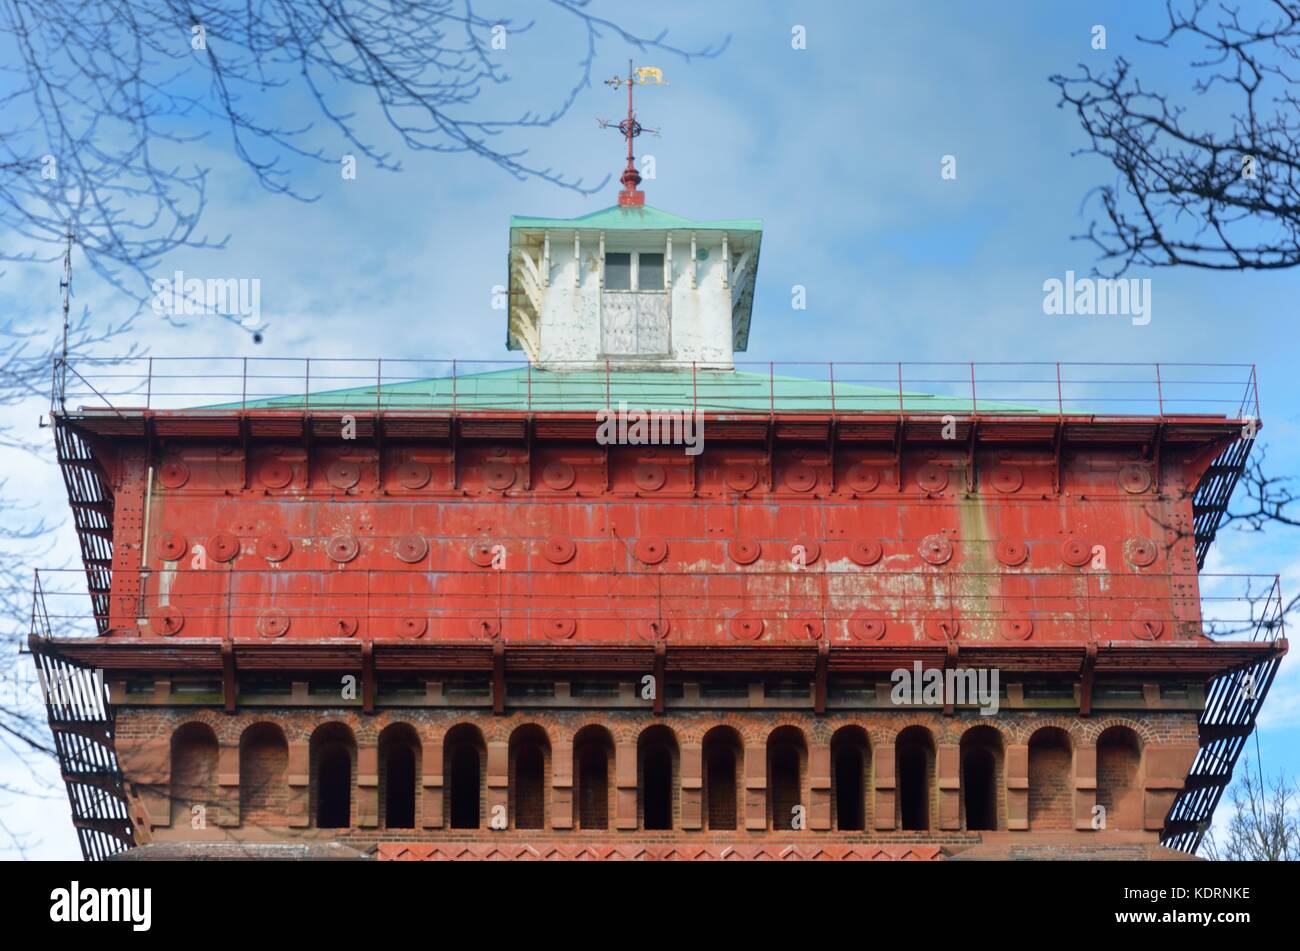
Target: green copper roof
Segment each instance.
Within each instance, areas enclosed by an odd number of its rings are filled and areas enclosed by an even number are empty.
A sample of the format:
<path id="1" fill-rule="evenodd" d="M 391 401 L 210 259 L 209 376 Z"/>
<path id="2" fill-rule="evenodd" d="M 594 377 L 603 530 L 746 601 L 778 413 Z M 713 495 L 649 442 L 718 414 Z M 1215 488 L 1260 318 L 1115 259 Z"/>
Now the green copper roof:
<path id="1" fill-rule="evenodd" d="M 753 372 L 685 369 L 643 370 L 579 371 L 550 371 L 526 366 L 459 376 L 344 389 L 250 401 L 206 408 L 269 408 L 433 410 L 581 411 L 591 412 L 625 403 L 629 409 L 689 409 L 694 406 L 709 413 L 799 412 L 898 412 L 898 390 L 835 381 L 833 399 L 830 381 Z M 904 391 L 902 403 L 905 412 L 971 413 L 971 400 Z M 983 412 L 1040 413 L 1037 408 L 979 400 L 978 409 Z"/>
<path id="2" fill-rule="evenodd" d="M 511 216 L 511 229 L 567 229 L 616 231 L 621 230 L 633 230 L 762 231 L 762 222 L 758 219 L 744 219 L 713 221 L 695 220 L 675 215 L 647 206 L 639 208 L 612 206 L 605 209 L 574 218 L 555 218 L 520 216 Z"/>

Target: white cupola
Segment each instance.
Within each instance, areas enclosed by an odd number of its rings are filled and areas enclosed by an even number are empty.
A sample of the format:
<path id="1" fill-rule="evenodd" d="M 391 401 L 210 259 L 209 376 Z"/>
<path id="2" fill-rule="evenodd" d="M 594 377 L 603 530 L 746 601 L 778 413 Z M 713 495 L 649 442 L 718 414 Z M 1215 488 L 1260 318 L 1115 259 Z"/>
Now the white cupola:
<path id="1" fill-rule="evenodd" d="M 696 366 L 700 368 L 732 369 L 734 351 L 746 351 L 762 231 L 759 220 L 694 221 L 648 207 L 619 205 L 574 219 L 512 217 L 510 237 L 508 348 L 524 351 L 532 363 L 547 370 L 589 369 L 606 364 L 643 367 Z"/>

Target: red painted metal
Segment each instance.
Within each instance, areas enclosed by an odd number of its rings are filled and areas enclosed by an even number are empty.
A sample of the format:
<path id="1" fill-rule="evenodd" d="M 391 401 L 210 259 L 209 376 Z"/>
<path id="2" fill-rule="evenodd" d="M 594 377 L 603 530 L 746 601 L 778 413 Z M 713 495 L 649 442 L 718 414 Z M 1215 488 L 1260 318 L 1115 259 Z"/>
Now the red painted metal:
<path id="1" fill-rule="evenodd" d="M 313 642 L 339 635 L 340 619 L 356 618 L 357 641 L 481 642 L 480 620 L 493 621 L 492 636 L 507 644 L 641 645 L 645 624 L 667 624 L 669 647 L 806 643 L 810 617 L 832 647 L 857 644 L 856 625 L 867 616 L 887 621 L 878 644 L 905 649 L 940 631 L 959 643 L 1010 648 L 1143 641 L 1159 628 L 1154 644 L 1204 643 L 1192 519 L 1192 495 L 1219 447 L 1240 435 L 1226 420 L 1162 429 L 1176 444 L 1162 456 L 1163 480 L 1155 482 L 1147 443 L 1153 430 L 1140 419 L 1087 432 L 1059 449 L 1061 420 L 985 417 L 975 441 L 941 439 L 913 416 L 873 418 L 886 426 L 873 436 L 838 426 L 832 448 L 829 415 L 775 413 L 757 429 L 742 420 L 706 418 L 704 453 L 693 459 L 674 446 L 601 446 L 562 427 L 561 438 L 527 440 L 518 413 L 422 418 L 442 435 L 378 439 L 393 416 L 356 414 L 361 440 L 307 438 L 337 416 L 250 409 L 226 428 L 184 413 L 133 414 L 138 432 L 95 441 L 97 458 L 121 498 L 145 494 L 143 449 L 150 444 L 185 480 L 157 480 L 149 494 L 147 546 L 140 517 L 117 521 L 109 637 Z M 208 539 L 205 562 L 178 553 L 177 537 Z M 738 476 L 771 465 L 775 484 Z M 64 423 L 89 431 L 104 424 L 97 416 Z M 571 418 L 563 414 L 539 414 L 534 429 Z M 149 621 L 161 611 L 173 630 L 157 631 Z M 574 626 L 560 642 L 552 637 L 558 621 Z M 1063 452 L 1061 484 L 1055 485 L 1056 452 Z M 245 447 L 234 441 L 240 431 L 254 434 Z M 243 470 L 262 474 L 244 484 Z"/>

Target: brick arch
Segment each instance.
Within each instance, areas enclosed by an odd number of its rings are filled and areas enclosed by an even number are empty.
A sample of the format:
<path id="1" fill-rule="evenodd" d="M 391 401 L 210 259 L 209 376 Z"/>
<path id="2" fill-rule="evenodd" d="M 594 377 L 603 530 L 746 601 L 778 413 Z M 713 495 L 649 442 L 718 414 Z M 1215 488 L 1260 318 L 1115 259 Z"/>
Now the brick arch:
<path id="1" fill-rule="evenodd" d="M 808 724 L 804 721 L 783 716 L 757 725 L 757 729 L 760 737 L 765 744 L 770 739 L 772 734 L 782 730 L 789 731 L 796 731 L 806 746 L 810 743 Z"/>
<path id="2" fill-rule="evenodd" d="M 205 825 L 216 818 L 207 814 L 220 797 L 217 777 L 220 752 L 220 740 L 211 725 L 199 719 L 190 718 L 173 728 L 170 740 L 170 782 L 169 797 L 172 828 L 179 828 L 181 823 L 192 823 L 197 815 Z"/>
<path id="3" fill-rule="evenodd" d="M 1083 726 L 1077 719 L 1066 717 L 1041 717 L 1036 715 L 1031 721 L 1022 723 L 1010 723 L 1006 725 L 1007 731 L 1012 734 L 1017 744 L 1027 745 L 1035 733 L 1044 728 L 1052 728 L 1060 730 L 1069 737 L 1072 748 L 1086 744 L 1086 734 Z"/>
<path id="4" fill-rule="evenodd" d="M 355 793 L 357 772 L 358 748 L 356 735 L 349 724 L 337 719 L 328 719 L 317 724 L 308 738 L 309 784 L 309 817 L 312 827 L 326 829 L 349 828 L 355 825 L 357 800 Z"/>
<path id="5" fill-rule="evenodd" d="M 666 722 L 659 720 L 649 720 L 636 726 L 634 735 L 629 737 L 638 741 L 646 734 L 651 732 L 662 733 L 671 737 L 672 742 L 680 746 L 682 741 L 682 731 Z"/>
<path id="6" fill-rule="evenodd" d="M 259 718 L 247 724 L 239 734 L 239 766 L 240 776 L 239 797 L 240 823 L 242 827 L 281 827 L 287 825 L 289 745 L 282 725 L 275 719 Z"/>
<path id="7" fill-rule="evenodd" d="M 1004 792 L 1005 788 L 1006 737 L 1002 730 L 990 723 L 967 724 L 959 739 L 959 780 L 960 784 L 959 813 L 961 828 L 971 831 L 997 831 L 1007 828 L 1007 812 Z"/>
<path id="8" fill-rule="evenodd" d="M 217 735 L 219 743 L 223 746 L 235 746 L 239 744 L 241 735 L 248 725 L 243 717 L 206 711 L 196 711 L 194 715 L 194 722 L 203 722 L 209 725 Z"/>
<path id="9" fill-rule="evenodd" d="M 702 823 L 706 831 L 743 829 L 743 813 L 746 746 L 743 735 L 733 724 L 715 723 L 705 730 L 698 741 L 700 748 Z"/>
<path id="10" fill-rule="evenodd" d="M 375 742 L 377 755 L 379 820 L 381 828 L 419 828 L 422 799 L 420 792 L 424 750 L 420 734 L 413 724 L 403 720 L 386 717 Z"/>
<path id="11" fill-rule="evenodd" d="M 549 732 L 543 725 L 531 719 L 514 725 L 507 738 L 508 800 L 508 816 L 511 829 L 545 829 L 550 811 L 551 779 L 553 773 L 552 744 Z"/>
<path id="12" fill-rule="evenodd" d="M 1139 830 L 1142 826 L 1142 775 L 1145 745 L 1139 733 L 1126 724 L 1116 723 L 1102 730 L 1096 739 L 1097 762 L 1096 804 L 1105 809 L 1105 828 L 1109 830 Z"/>
<path id="13" fill-rule="evenodd" d="M 832 828 L 838 831 L 853 831 L 864 832 L 872 827 L 874 818 L 874 770 L 872 742 L 868 731 L 861 724 L 850 722 L 838 722 L 823 745 L 828 747 L 830 755 L 831 807 Z"/>
<path id="14" fill-rule="evenodd" d="M 507 717 L 495 717 L 478 721 L 474 721 L 482 734 L 486 743 L 509 743 L 512 733 L 517 729 L 521 722 L 518 713 Z"/>
<path id="15" fill-rule="evenodd" d="M 702 744 L 704 737 L 712 730 L 723 724 L 706 721 L 693 721 L 688 723 L 677 725 L 676 731 L 679 742 L 683 745 L 698 745 Z"/>
<path id="16" fill-rule="evenodd" d="M 930 736 L 931 743 L 937 746 L 941 738 L 941 728 L 943 724 L 939 719 L 931 717 L 914 715 L 891 721 L 888 726 L 883 725 L 875 730 L 867 731 L 873 745 L 896 745 L 899 737 L 904 731 L 917 728 L 925 730 Z"/>
<path id="17" fill-rule="evenodd" d="M 1081 729 L 1088 742 L 1095 745 L 1096 741 L 1105 731 L 1114 727 L 1125 728 L 1132 731 L 1138 738 L 1142 747 L 1158 742 L 1158 738 L 1151 728 L 1150 724 L 1144 720 L 1118 716 L 1108 716 L 1103 719 L 1091 720 L 1085 724 L 1081 724 Z"/>
<path id="18" fill-rule="evenodd" d="M 767 783 L 767 827 L 774 831 L 791 831 L 797 805 L 803 806 L 806 821 L 809 804 L 809 765 L 810 749 L 807 734 L 802 724 L 792 723 L 785 717 L 768 729 L 764 749 Z"/>
<path id="19" fill-rule="evenodd" d="M 1081 744 L 1080 738 L 1056 723 L 1038 723 L 1024 740 L 1028 750 L 1028 825 L 1030 831 L 1067 831 L 1074 829 L 1074 777 L 1076 752 Z"/>
<path id="20" fill-rule="evenodd" d="M 803 729 L 810 745 L 825 745 L 829 744 L 834 733 L 848 724 L 828 722 L 824 717 L 815 717 L 804 724 Z"/>
<path id="21" fill-rule="evenodd" d="M 585 722 L 571 734 L 574 815 L 575 827 L 580 830 L 609 829 L 614 810 L 613 801 L 616 738 L 605 723 L 595 719 Z"/>
<path id="22" fill-rule="evenodd" d="M 665 723 L 651 722 L 642 726 L 636 737 L 637 805 L 638 827 L 645 830 L 671 830 L 680 828 L 681 745 L 677 731 Z"/>
<path id="23" fill-rule="evenodd" d="M 444 827 L 452 830 L 459 828 L 484 828 L 487 806 L 487 739 L 478 721 L 464 717 L 456 717 L 454 722 L 448 723 L 440 738 L 442 748 L 444 793 Z"/>
<path id="24" fill-rule="evenodd" d="M 179 716 L 160 724 L 160 732 L 173 735 L 182 727 L 192 724 L 202 725 L 211 730 L 219 743 L 223 744 L 229 741 L 236 741 L 244 726 L 237 718 L 209 710 L 180 710 Z"/>
<path id="25" fill-rule="evenodd" d="M 434 739 L 438 742 L 445 742 L 448 735 L 454 732 L 464 732 L 466 728 L 472 729 L 477 735 L 479 740 L 485 744 L 492 738 L 482 730 L 482 721 L 469 716 L 459 714 L 441 723 L 434 724 Z"/>
<path id="26" fill-rule="evenodd" d="M 903 726 L 895 734 L 893 740 L 895 763 L 896 788 L 895 805 L 896 810 L 895 825 L 901 830 L 925 830 L 938 828 L 937 737 L 932 725 L 924 722 L 915 722 Z"/>
<path id="27" fill-rule="evenodd" d="M 359 746 L 373 746 L 378 743 L 379 737 L 389 724 L 375 716 L 368 716 L 355 721 L 352 728 L 355 739 Z"/>
<path id="28" fill-rule="evenodd" d="M 313 721 L 308 719 L 299 719 L 295 717 L 277 714 L 274 718 L 280 725 L 290 743 L 309 743 L 313 734 L 323 725 L 332 722 L 344 722 L 339 715 L 329 711 L 318 711 L 318 718 Z"/>

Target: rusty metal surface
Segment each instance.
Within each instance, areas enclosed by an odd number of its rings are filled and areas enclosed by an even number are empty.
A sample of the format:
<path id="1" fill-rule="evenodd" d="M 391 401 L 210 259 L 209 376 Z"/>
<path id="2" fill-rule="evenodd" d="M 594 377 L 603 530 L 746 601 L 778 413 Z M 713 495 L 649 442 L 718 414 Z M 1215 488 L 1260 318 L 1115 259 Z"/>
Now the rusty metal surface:
<path id="1" fill-rule="evenodd" d="M 538 435 L 562 419 L 457 418 L 441 438 L 392 437 L 377 417 L 359 440 L 305 426 L 295 439 L 248 435 L 275 412 L 261 409 L 235 418 L 243 439 L 214 438 L 202 427 L 172 431 L 164 423 L 194 424 L 193 417 L 154 413 L 138 436 L 87 435 L 115 504 L 110 635 L 179 638 L 506 640 L 510 642 L 706 644 L 827 641 L 831 643 L 1176 641 L 1201 635 L 1194 500 L 1206 470 L 1239 436 L 1235 422 L 1199 422 L 1182 430 L 1167 420 L 1151 431 L 1137 418 L 1106 428 L 1097 442 L 1069 442 L 1059 422 L 963 420 L 946 441 L 905 417 L 881 419 L 882 433 L 847 433 L 844 421 L 816 414 L 760 420 L 753 430 L 716 425 L 698 457 L 671 446 L 606 446 L 565 431 Z M 95 419 L 59 417 L 61 430 L 94 430 Z"/>

